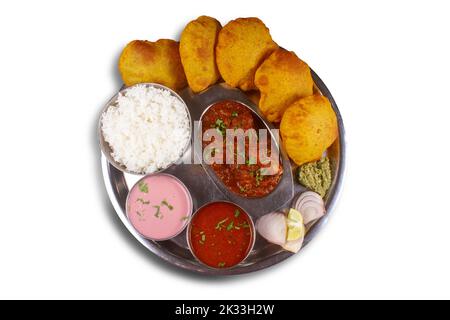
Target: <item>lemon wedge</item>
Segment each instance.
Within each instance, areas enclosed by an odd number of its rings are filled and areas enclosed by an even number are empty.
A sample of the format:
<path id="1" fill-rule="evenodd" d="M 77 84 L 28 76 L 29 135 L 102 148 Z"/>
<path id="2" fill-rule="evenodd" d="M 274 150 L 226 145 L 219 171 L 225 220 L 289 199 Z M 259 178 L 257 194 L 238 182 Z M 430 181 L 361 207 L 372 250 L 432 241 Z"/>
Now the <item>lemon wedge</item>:
<path id="1" fill-rule="evenodd" d="M 300 212 L 296 210 L 291 208 L 289 211 L 287 218 L 287 241 L 295 241 L 300 239 L 304 237 L 305 233 L 305 227 L 303 222 L 303 218 Z"/>

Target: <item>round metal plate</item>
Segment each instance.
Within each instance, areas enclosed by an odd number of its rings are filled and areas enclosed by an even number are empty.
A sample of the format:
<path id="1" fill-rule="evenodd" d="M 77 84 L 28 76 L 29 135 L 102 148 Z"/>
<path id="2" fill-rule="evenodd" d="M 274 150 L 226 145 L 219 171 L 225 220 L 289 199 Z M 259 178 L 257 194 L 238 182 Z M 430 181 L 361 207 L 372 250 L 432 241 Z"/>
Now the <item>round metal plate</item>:
<path id="1" fill-rule="evenodd" d="M 169 263 L 181 268 L 202 274 L 217 275 L 230 275 L 248 273 L 263 269 L 276 264 L 293 255 L 292 253 L 282 250 L 279 246 L 270 244 L 257 234 L 253 250 L 245 261 L 232 269 L 211 269 L 197 262 L 189 250 L 186 238 L 185 231 L 171 240 L 155 242 L 145 239 L 134 229 L 127 219 L 125 211 L 125 204 L 129 189 L 139 180 L 140 176 L 124 173 L 116 168 L 102 155 L 102 166 L 103 176 L 108 195 L 120 219 L 137 240 L 151 252 Z M 327 153 L 331 160 L 334 174 L 332 186 L 325 200 L 327 210 L 327 214 L 311 226 L 307 232 L 303 246 L 306 246 L 326 223 L 333 210 L 342 186 L 345 164 L 345 135 L 343 121 L 336 104 L 329 90 L 318 76 L 311 70 L 317 91 L 329 99 L 337 116 L 339 128 L 339 136 L 335 143 L 328 149 Z M 217 200 L 235 200 L 222 190 L 201 165 L 179 163 L 163 171 L 174 175 L 182 181 L 190 191 L 194 202 L 194 211 L 199 207 L 212 199 Z M 238 90 L 220 84 L 212 87 L 203 93 L 195 95 L 188 89 L 180 93 L 191 112 L 192 120 L 196 120 L 196 114 L 201 114 L 200 110 L 191 109 L 199 105 L 205 108 L 213 102 L 229 98 L 243 103 L 257 113 L 257 108 L 245 95 Z M 273 192 L 289 192 L 289 197 L 280 197 L 280 209 L 288 208 L 294 197 L 305 190 L 300 184 L 294 183 L 293 198 L 291 189 L 276 190 Z M 192 158 L 191 148 L 183 156 Z M 249 212 L 255 221 L 260 214 Z M 268 127 L 272 127 L 262 116 L 258 114 Z M 289 179 L 292 179 L 292 172 L 289 172 Z"/>

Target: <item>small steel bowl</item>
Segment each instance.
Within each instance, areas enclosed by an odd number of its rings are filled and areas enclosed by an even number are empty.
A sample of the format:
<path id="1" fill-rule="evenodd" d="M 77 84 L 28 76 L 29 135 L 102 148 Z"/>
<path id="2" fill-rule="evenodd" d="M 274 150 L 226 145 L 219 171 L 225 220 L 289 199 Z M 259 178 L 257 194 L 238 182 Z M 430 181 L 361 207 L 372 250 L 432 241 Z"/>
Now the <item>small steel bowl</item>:
<path id="1" fill-rule="evenodd" d="M 114 106 L 117 100 L 119 95 L 127 92 L 131 88 L 135 86 L 142 85 L 155 88 L 169 91 L 171 95 L 178 99 L 184 106 L 189 119 L 190 127 L 189 134 L 189 138 L 178 159 L 172 162 L 165 167 L 153 172 L 147 174 L 153 174 L 160 173 L 179 161 L 183 157 L 190 147 L 192 136 L 192 120 L 190 112 L 185 102 L 176 92 L 169 88 L 165 86 L 159 84 L 153 83 L 141 83 L 133 86 L 123 88 L 109 100 L 101 111 L 98 122 L 98 126 L 97 130 L 99 139 L 100 148 L 102 152 L 105 156 L 109 163 L 119 170 L 126 173 L 137 175 L 144 175 L 148 173 L 142 172 L 134 172 L 129 170 L 123 165 L 115 160 L 112 155 L 112 149 L 108 142 L 104 138 L 102 130 L 102 120 L 103 114 L 107 111 L 109 107 Z"/>
<path id="2" fill-rule="evenodd" d="M 192 217 L 193 207 L 193 199 L 191 194 L 189 190 L 186 186 L 181 180 L 174 176 L 166 173 L 159 173 L 158 176 L 166 176 L 173 179 L 182 186 L 185 190 L 189 200 L 189 205 L 188 203 L 189 209 L 186 215 L 187 218 L 183 226 L 177 233 L 166 238 L 153 238 L 147 237 L 139 232 L 134 226 L 131 221 L 129 217 L 129 199 L 131 195 L 131 191 L 138 186 L 140 182 L 144 180 L 150 176 L 154 176 L 156 174 L 145 175 L 134 184 L 130 190 L 127 196 L 125 204 L 125 210 L 126 216 L 130 224 L 140 235 L 146 239 L 153 241 L 164 241 L 172 239 L 181 234 L 186 228 L 189 224 Z"/>
<path id="3" fill-rule="evenodd" d="M 234 268 L 238 267 L 248 258 L 252 251 L 254 247 L 256 240 L 256 228 L 253 221 L 252 216 L 240 206 L 233 202 L 224 200 L 219 200 L 217 201 L 212 201 L 205 204 L 199 208 L 192 214 L 187 228 L 186 237 L 188 247 L 194 258 L 202 265 L 210 269 L 215 270 L 230 270 Z M 238 263 L 232 266 L 228 267 L 215 267 L 208 265 L 196 256 L 191 244 L 191 236 L 192 222 L 195 217 L 201 210 L 210 205 L 216 203 L 228 203 L 233 205 L 240 209 L 242 213 L 246 214 L 249 219 L 250 223 L 250 228 L 252 231 L 252 239 L 247 252 L 246 256 Z"/>

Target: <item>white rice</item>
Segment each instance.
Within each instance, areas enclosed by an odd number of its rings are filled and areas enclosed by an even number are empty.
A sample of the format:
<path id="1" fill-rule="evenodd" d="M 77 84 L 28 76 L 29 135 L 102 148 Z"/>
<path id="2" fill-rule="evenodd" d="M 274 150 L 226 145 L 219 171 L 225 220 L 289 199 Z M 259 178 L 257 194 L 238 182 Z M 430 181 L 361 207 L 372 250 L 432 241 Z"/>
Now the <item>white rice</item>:
<path id="1" fill-rule="evenodd" d="M 126 90 L 124 94 L 119 95 L 116 103 L 110 106 L 102 116 L 101 125 L 104 138 L 109 144 L 113 151 L 112 156 L 119 163 L 123 165 L 130 171 L 137 173 L 151 173 L 167 167 L 171 163 L 179 159 L 190 137 L 190 121 L 184 104 L 167 90 L 159 89 L 142 85 L 137 85 Z"/>

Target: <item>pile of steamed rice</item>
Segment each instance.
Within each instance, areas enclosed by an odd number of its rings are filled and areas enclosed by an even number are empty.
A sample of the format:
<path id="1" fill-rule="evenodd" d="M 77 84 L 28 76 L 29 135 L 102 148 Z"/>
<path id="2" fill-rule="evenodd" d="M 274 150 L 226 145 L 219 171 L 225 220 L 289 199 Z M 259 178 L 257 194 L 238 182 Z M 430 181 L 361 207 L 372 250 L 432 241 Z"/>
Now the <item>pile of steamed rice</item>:
<path id="1" fill-rule="evenodd" d="M 102 132 L 105 140 L 111 146 L 113 159 L 123 165 L 130 171 L 137 173 L 151 173 L 164 168 L 180 158 L 190 138 L 190 121 L 184 104 L 167 90 L 150 87 L 143 85 L 137 85 L 126 90 L 124 94 L 120 94 L 115 104 L 111 105 L 102 116 L 101 123 Z"/>

